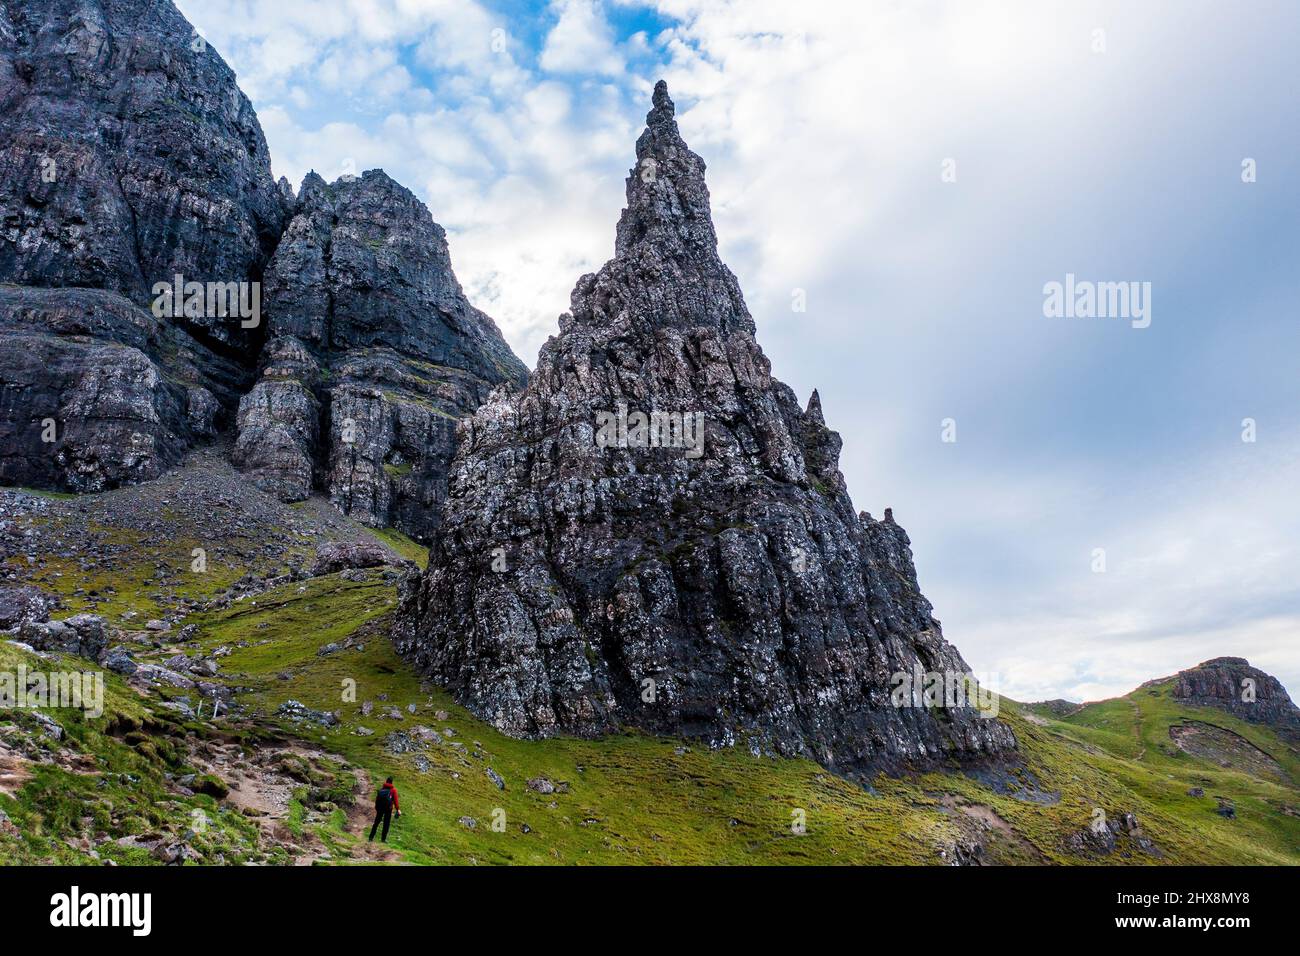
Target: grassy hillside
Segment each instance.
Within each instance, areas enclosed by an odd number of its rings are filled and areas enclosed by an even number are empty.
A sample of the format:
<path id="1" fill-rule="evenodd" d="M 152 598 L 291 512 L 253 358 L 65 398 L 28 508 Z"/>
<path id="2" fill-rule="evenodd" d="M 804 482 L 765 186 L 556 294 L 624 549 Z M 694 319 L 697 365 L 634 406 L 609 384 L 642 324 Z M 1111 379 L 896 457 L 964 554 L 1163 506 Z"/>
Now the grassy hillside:
<path id="1" fill-rule="evenodd" d="M 31 711 L 0 712 L 0 848 L 0 862 L 158 862 L 170 847 L 188 847 L 193 862 L 569 864 L 573 863 L 934 864 L 955 863 L 1299 863 L 1300 855 L 1300 755 L 1273 732 L 1213 710 L 1181 708 L 1162 684 L 1061 717 L 1047 708 L 1001 702 L 1021 744 L 1022 762 L 1010 767 L 956 767 L 907 778 L 876 777 L 865 785 L 839 778 L 810 761 L 774 759 L 630 733 L 599 740 L 521 741 L 503 737 L 399 661 L 385 633 L 396 602 L 395 573 L 382 569 L 293 580 L 238 597 L 222 591 L 241 568 L 228 568 L 187 595 L 184 571 L 193 540 L 225 555 L 238 550 L 212 526 L 196 536 L 177 527 L 172 535 L 116 551 L 112 574 L 54 554 L 40 567 L 12 554 L 3 568 L 64 596 L 58 618 L 86 609 L 107 615 L 141 662 L 219 653 L 215 683 L 232 689 L 235 706 L 214 717 L 193 690 L 163 689 L 144 696 L 110 673 L 106 715 L 94 721 L 72 711 L 52 710 L 65 739 L 50 740 Z M 287 511 L 284 553 L 258 552 L 260 573 L 271 576 L 314 543 L 366 529 L 313 523 L 311 503 Z M 364 842 L 374 784 L 395 775 L 404 811 L 384 848 Z M 194 632 L 130 630 L 186 595 L 196 599 L 183 620 Z M 56 667 L 8 644 L 0 644 L 0 669 Z M 277 713 L 290 699 L 339 718 L 331 727 Z M 49 510 L 18 520 L 18 526 L 60 527 L 71 502 L 53 501 Z M 131 499 L 162 523 L 185 511 L 174 494 L 167 506 Z M 416 544 L 389 530 L 377 536 L 408 560 L 420 558 Z M 109 541 L 131 529 L 104 526 L 104 508 L 95 531 Z M 1235 819 L 1220 814 L 1221 797 L 1233 805 Z"/>
<path id="2" fill-rule="evenodd" d="M 1103 764 L 1116 782 L 1142 797 L 1155 812 L 1178 822 L 1181 853 L 1198 862 L 1232 862 L 1250 860 L 1261 863 L 1291 864 L 1300 860 L 1300 751 L 1273 729 L 1246 722 L 1217 709 L 1184 706 L 1172 697 L 1172 680 L 1141 687 L 1123 698 L 1090 704 L 1065 719 L 1039 718 L 1048 732 L 1094 762 Z M 1179 747 L 1170 732 L 1189 725 L 1214 728 L 1212 743 L 1196 755 Z M 1236 809 L 1230 820 L 1217 811 L 1224 800 Z M 1190 796 L 1193 789 L 1204 790 L 1204 796 Z"/>

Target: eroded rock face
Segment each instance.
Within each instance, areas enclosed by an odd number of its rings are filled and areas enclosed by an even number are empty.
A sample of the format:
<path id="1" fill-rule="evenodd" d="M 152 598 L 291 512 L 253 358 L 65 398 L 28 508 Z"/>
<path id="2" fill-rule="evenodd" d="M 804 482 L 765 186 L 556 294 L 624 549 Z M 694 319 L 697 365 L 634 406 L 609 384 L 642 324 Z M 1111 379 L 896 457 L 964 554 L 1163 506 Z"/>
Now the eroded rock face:
<path id="1" fill-rule="evenodd" d="M 453 272 L 445 233 L 418 198 L 380 170 L 371 170 L 358 177 L 344 177 L 329 185 L 314 172 L 305 178 L 294 213 L 266 276 L 266 299 L 273 334 L 291 334 L 312 346 L 337 351 L 383 348 L 435 365 L 464 370 L 482 379 L 495 382 L 517 377 L 522 367 L 502 339 L 492 320 L 469 304 Z"/>
<path id="2" fill-rule="evenodd" d="M 1244 658 L 1224 657 L 1210 660 L 1176 675 L 1173 691 L 1174 697 L 1189 705 L 1219 708 L 1247 721 L 1300 730 L 1300 712 L 1291 700 L 1283 685 L 1273 676 L 1252 666 Z"/>
<path id="3" fill-rule="evenodd" d="M 194 281 L 240 281 L 258 276 L 282 229 L 284 209 L 260 126 L 232 71 L 170 3 L 141 0 L 7 0 L 0 26 L 0 280 L 28 285 L 97 287 L 117 292 L 140 304 L 150 301 L 153 284 L 180 274 Z M 200 338 L 242 346 L 249 335 L 239 324 L 210 317 L 183 319 Z"/>
<path id="4" fill-rule="evenodd" d="M 855 513 L 838 469 L 839 437 L 824 425 L 817 397 L 802 411 L 790 389 L 772 377 L 735 278 L 717 254 L 702 160 L 681 141 L 666 86 L 659 84 L 630 177 L 613 260 L 578 282 L 558 336 L 548 340 L 524 392 L 498 391 L 461 426 L 442 523 L 424 579 L 406 588 L 395 637 L 402 651 L 479 715 L 512 735 L 602 734 L 624 725 L 813 758 L 844 771 L 947 754 L 989 754 L 1015 747 L 1009 727 L 968 707 L 894 707 L 890 696 L 895 673 L 967 671 L 957 651 L 946 642 L 916 581 L 908 538 L 887 510 L 883 521 Z M 658 443 L 637 427 L 637 413 L 658 413 Z"/>
<path id="5" fill-rule="evenodd" d="M 492 320 L 469 304 L 453 274 L 445 234 L 419 200 L 380 170 L 328 184 L 313 173 L 303 183 L 292 219 L 266 273 L 265 302 L 271 337 L 259 383 L 241 405 L 236 460 L 264 488 L 290 501 L 307 495 L 315 482 L 341 510 L 375 526 L 394 525 L 422 539 L 436 529 L 459 417 L 475 410 L 497 383 L 523 384 L 527 370 L 509 350 Z"/>
<path id="6" fill-rule="evenodd" d="M 395 525 L 421 538 L 436 527 L 458 417 L 475 409 L 496 383 L 522 384 L 527 370 L 511 353 L 490 318 L 470 306 L 453 274 L 444 232 L 414 195 L 378 171 L 328 184 L 311 174 L 296 198 L 287 181 L 274 182 L 263 133 L 231 70 L 167 0 L 12 0 L 0 8 L 0 404 L 0 482 L 94 492 L 155 477 L 194 446 L 234 423 L 238 434 L 232 458 L 258 485 L 291 502 L 324 491 L 340 509 L 374 525 Z M 222 284 L 221 303 L 259 306 L 252 315 L 227 314 L 213 298 L 191 311 L 164 298 L 160 317 L 148 313 L 160 285 L 180 276 L 188 300 L 194 284 Z"/>
<path id="7" fill-rule="evenodd" d="M 214 435 L 222 413 L 218 394 L 233 402 L 232 380 L 238 377 L 237 366 L 198 343 L 185 332 L 114 293 L 88 289 L 47 289 L 0 286 L 0 484 L 90 492 L 153 478 L 180 459 L 187 448 Z"/>
<path id="8" fill-rule="evenodd" d="M 304 344 L 292 336 L 282 336 L 271 341 L 264 352 L 262 377 L 248 394 L 240 400 L 237 423 L 238 437 L 232 453 L 232 462 L 255 479 L 258 485 L 284 501 L 303 501 L 312 493 L 319 443 L 320 403 L 315 394 L 320 378 L 320 367 Z"/>
<path id="9" fill-rule="evenodd" d="M 169 2 L 138 0 L 8 0 L 0 11 L 0 407 L 0 482 L 90 492 L 155 477 L 198 441 L 208 440 L 231 416 L 238 397 L 248 387 L 263 333 L 236 317 L 203 310 L 159 319 L 150 314 L 155 285 L 162 282 L 249 283 L 257 281 L 283 226 L 285 207 L 256 117 L 229 69 Z"/>
<path id="10" fill-rule="evenodd" d="M 15 628 L 26 622 L 42 623 L 48 620 L 50 611 L 61 603 L 59 597 L 28 585 L 0 584 L 0 629 Z"/>

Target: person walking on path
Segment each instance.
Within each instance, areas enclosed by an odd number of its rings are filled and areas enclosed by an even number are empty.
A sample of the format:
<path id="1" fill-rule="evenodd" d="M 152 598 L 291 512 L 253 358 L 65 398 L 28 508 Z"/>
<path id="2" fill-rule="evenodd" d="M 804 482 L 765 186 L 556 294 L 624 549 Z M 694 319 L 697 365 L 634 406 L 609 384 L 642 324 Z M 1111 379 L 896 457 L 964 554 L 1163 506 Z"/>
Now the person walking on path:
<path id="1" fill-rule="evenodd" d="M 375 808 L 375 818 L 369 836 L 369 842 L 373 842 L 376 832 L 382 820 L 382 828 L 381 841 L 386 843 L 391 818 L 394 812 L 399 819 L 401 815 L 398 794 L 390 775 L 381 787 L 376 797 Z"/>

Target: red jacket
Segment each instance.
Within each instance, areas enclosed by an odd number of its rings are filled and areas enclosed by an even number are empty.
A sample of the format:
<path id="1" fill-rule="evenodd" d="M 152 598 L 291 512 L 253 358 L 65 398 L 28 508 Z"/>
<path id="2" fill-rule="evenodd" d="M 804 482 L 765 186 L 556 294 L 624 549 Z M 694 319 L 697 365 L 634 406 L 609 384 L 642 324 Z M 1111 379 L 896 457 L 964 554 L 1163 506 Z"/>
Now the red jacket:
<path id="1" fill-rule="evenodd" d="M 382 789 L 390 791 L 390 797 L 394 811 L 400 812 L 400 808 L 398 800 L 398 792 L 393 784 L 386 782 L 382 785 Z"/>

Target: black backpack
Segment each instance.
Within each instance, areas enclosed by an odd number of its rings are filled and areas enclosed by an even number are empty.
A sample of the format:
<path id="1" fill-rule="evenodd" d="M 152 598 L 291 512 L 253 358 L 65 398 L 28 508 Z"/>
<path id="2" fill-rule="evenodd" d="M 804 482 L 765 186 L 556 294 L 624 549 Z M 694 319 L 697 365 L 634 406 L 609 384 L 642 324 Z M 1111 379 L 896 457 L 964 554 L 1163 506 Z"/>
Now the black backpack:
<path id="1" fill-rule="evenodd" d="M 391 791 L 386 787 L 381 787 L 376 797 L 375 804 L 376 812 L 381 813 L 385 812 L 391 807 Z"/>

